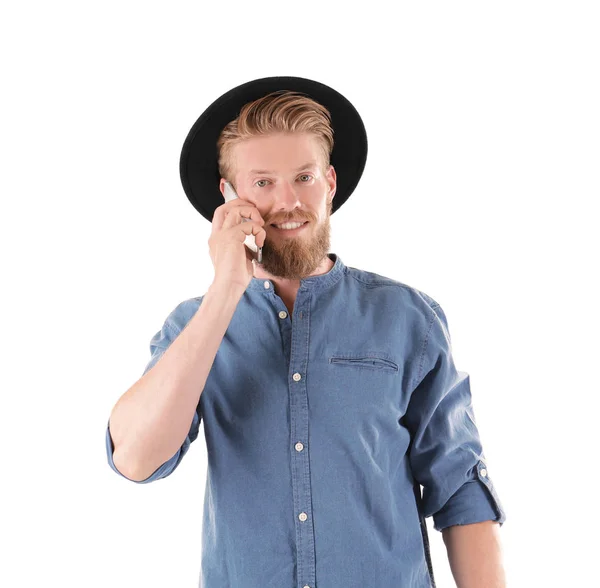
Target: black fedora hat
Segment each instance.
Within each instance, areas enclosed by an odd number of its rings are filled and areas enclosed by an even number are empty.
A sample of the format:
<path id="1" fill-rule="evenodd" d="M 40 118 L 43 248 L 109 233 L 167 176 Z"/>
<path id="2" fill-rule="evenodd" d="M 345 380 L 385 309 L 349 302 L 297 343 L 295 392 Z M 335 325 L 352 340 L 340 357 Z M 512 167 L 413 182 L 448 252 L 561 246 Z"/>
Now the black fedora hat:
<path id="1" fill-rule="evenodd" d="M 278 90 L 289 90 L 302 93 L 324 106 L 329 111 L 334 135 L 334 145 L 329 161 L 336 171 L 336 191 L 332 205 L 332 214 L 346 201 L 356 187 L 365 167 L 367 152 L 367 135 L 362 119 L 352 104 L 341 94 L 327 85 L 306 78 L 274 76 L 253 80 L 233 88 L 214 101 L 200 116 L 191 128 L 183 145 L 180 160 L 180 176 L 184 190 L 190 202 L 201 215 L 212 222 L 214 210 L 225 202 L 219 188 L 220 178 L 217 160 L 217 140 L 224 127 L 238 116 L 243 105 Z"/>

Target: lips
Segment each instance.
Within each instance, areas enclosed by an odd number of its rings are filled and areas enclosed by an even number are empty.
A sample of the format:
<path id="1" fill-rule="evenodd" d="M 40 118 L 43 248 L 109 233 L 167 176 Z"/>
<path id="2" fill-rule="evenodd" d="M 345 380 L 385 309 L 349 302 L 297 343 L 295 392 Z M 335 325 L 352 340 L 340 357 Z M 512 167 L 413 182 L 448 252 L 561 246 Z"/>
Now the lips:
<path id="1" fill-rule="evenodd" d="M 298 219 L 296 220 L 289 220 L 280 222 L 270 223 L 272 226 L 285 224 L 290 223 L 305 223 L 309 221 L 307 221 L 302 219 Z"/>
<path id="2" fill-rule="evenodd" d="M 292 236 L 302 231 L 303 231 L 307 224 L 310 224 L 306 220 L 303 224 L 298 227 L 294 229 L 281 229 L 273 225 L 272 228 L 279 234 L 288 235 Z"/>

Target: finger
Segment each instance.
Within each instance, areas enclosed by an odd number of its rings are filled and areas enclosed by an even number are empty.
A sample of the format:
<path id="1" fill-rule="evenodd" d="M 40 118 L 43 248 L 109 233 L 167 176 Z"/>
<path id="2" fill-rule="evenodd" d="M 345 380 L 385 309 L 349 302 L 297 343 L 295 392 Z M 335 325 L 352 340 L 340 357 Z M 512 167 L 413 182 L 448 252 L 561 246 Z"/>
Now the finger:
<path id="1" fill-rule="evenodd" d="M 246 200 L 241 198 L 236 198 L 222 204 L 215 209 L 213 216 L 212 226 L 214 231 L 221 229 L 226 218 L 231 211 L 241 207 L 247 207 L 249 206 L 257 209 L 253 204 Z"/>
<path id="2" fill-rule="evenodd" d="M 266 230 L 259 224 L 254 221 L 250 221 L 248 222 L 244 222 L 230 228 L 234 233 L 236 239 L 241 242 L 244 242 L 247 235 L 255 235 L 255 242 L 258 247 L 263 247 L 266 237 Z"/>
<path id="3" fill-rule="evenodd" d="M 256 207 L 252 205 L 245 205 L 236 207 L 228 211 L 222 225 L 222 228 L 228 228 L 237 224 L 244 222 L 244 218 L 258 223 L 264 225 L 265 223 Z"/>

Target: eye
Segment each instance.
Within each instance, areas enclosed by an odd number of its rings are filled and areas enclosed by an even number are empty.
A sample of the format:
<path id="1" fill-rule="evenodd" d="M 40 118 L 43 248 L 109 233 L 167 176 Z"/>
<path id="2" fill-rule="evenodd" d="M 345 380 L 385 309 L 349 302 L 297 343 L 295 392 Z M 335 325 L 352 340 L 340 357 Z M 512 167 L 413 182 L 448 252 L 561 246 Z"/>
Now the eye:
<path id="1" fill-rule="evenodd" d="M 309 174 L 304 174 L 299 177 L 306 177 L 311 178 L 313 177 Z M 305 183 L 307 182 L 302 182 Z"/>
<path id="2" fill-rule="evenodd" d="M 255 185 L 259 184 L 261 182 L 266 182 L 269 180 L 260 180 L 256 182 Z M 264 186 L 260 186 L 258 187 L 262 187 Z"/>

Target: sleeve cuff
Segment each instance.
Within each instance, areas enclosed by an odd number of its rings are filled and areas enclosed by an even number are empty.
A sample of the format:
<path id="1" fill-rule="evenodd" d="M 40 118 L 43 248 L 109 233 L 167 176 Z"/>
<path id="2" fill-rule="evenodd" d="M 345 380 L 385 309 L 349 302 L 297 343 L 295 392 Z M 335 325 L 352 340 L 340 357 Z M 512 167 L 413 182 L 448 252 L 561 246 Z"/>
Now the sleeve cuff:
<path id="1" fill-rule="evenodd" d="M 498 522 L 501 526 L 505 521 L 506 515 L 495 489 L 487 473 L 484 462 L 480 462 L 476 469 L 478 478 L 470 480 L 461 486 L 458 490 L 438 512 L 433 515 L 434 528 L 439 531 L 449 526 L 471 524 L 490 520 Z"/>
<path id="2" fill-rule="evenodd" d="M 111 436 L 108 421 L 106 431 L 106 447 L 108 462 L 111 468 L 119 475 L 132 482 L 139 484 L 145 484 L 167 476 L 175 469 L 181 452 L 181 448 L 166 462 L 157 468 L 149 477 L 144 480 L 140 481 L 130 479 L 117 469 L 114 463 L 113 457 L 114 449 L 114 444 Z M 187 441 L 189 446 L 189 441 Z"/>

